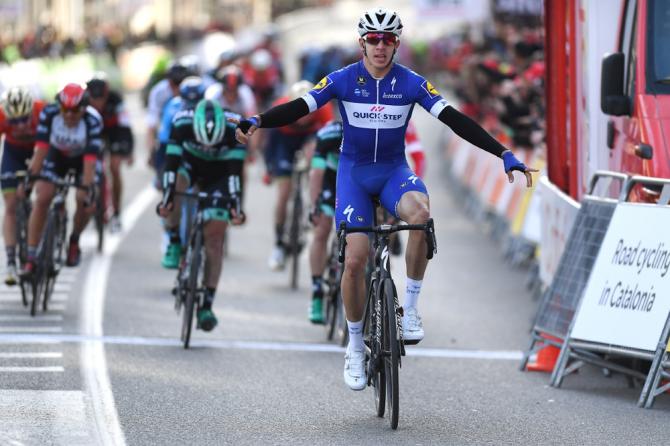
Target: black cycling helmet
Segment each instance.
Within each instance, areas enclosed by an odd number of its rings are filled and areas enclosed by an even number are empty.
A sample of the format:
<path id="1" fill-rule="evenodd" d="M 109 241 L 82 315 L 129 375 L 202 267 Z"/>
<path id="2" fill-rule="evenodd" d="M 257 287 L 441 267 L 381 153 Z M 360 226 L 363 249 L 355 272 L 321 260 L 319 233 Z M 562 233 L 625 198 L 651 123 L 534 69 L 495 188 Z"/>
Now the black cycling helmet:
<path id="1" fill-rule="evenodd" d="M 191 74 L 186 66 L 185 66 L 178 61 L 174 61 L 168 66 L 166 74 L 167 79 L 176 85 L 179 85 L 185 78 Z"/>
<path id="2" fill-rule="evenodd" d="M 104 97 L 108 94 L 109 90 L 109 85 L 108 81 L 107 76 L 104 72 L 96 72 L 86 84 L 86 88 L 87 92 L 91 98 L 100 98 Z"/>

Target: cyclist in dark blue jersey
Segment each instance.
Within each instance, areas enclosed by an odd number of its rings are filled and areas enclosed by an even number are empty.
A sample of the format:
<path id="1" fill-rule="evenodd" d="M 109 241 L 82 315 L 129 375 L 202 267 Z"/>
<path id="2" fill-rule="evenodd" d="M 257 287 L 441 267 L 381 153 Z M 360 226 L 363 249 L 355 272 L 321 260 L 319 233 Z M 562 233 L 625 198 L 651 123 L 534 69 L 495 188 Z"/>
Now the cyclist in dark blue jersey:
<path id="1" fill-rule="evenodd" d="M 401 65 L 393 62 L 393 58 L 399 45 L 403 25 L 396 12 L 383 8 L 364 12 L 358 23 L 359 43 L 363 56 L 362 60 L 326 76 L 312 90 L 302 97 L 270 109 L 266 112 L 238 123 L 237 137 L 243 144 L 258 127 L 279 127 L 292 122 L 322 106 L 332 99 L 338 99 L 344 127 L 344 134 L 337 178 L 336 203 L 336 224 L 345 221 L 352 226 L 370 226 L 373 220 L 372 196 L 378 196 L 383 206 L 393 215 L 410 224 L 425 224 L 430 216 L 428 192 L 424 184 L 409 168 L 404 153 L 404 136 L 413 108 L 417 103 L 467 141 L 500 158 L 511 183 L 514 179 L 511 171 L 518 170 L 525 175 L 528 187 L 532 182 L 532 173 L 537 171 L 526 166 L 475 122 L 452 107 L 425 78 Z M 352 390 L 363 390 L 367 383 L 362 332 L 365 300 L 365 266 L 368 254 L 368 237 L 363 234 L 349 234 L 347 238 L 347 253 L 342 281 L 342 290 L 349 330 L 350 339 L 345 356 L 344 380 Z M 411 231 L 406 248 L 407 284 L 404 303 L 403 334 L 405 339 L 417 342 L 423 338 L 424 332 L 417 310 L 417 302 L 427 264 L 424 232 Z"/>

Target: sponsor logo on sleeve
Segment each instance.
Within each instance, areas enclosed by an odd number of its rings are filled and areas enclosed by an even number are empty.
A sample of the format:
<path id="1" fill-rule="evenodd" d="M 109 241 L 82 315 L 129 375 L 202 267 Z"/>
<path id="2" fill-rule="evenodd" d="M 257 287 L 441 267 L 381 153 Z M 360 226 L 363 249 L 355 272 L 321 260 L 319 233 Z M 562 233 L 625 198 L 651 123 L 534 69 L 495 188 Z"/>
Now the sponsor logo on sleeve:
<path id="1" fill-rule="evenodd" d="M 313 89 L 314 92 L 318 94 L 320 93 L 334 82 L 327 76 L 323 78 L 319 81 L 319 82 Z"/>
<path id="2" fill-rule="evenodd" d="M 428 94 L 431 99 L 436 98 L 434 97 L 440 96 L 440 94 L 429 81 L 424 81 L 421 86 Z"/>

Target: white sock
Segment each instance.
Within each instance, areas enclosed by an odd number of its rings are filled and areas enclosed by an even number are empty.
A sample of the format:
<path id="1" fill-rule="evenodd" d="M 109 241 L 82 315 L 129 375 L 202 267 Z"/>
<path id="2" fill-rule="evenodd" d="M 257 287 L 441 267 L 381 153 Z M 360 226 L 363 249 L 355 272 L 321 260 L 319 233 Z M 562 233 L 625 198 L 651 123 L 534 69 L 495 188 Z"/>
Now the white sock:
<path id="1" fill-rule="evenodd" d="M 365 345 L 363 339 L 363 320 L 356 322 L 347 321 L 349 337 L 349 350 L 364 351 L 365 349 Z"/>
<path id="2" fill-rule="evenodd" d="M 406 290 L 405 299 L 403 307 L 406 309 L 412 307 L 417 308 L 418 300 L 422 284 L 422 280 L 415 280 L 407 277 L 406 286 Z"/>

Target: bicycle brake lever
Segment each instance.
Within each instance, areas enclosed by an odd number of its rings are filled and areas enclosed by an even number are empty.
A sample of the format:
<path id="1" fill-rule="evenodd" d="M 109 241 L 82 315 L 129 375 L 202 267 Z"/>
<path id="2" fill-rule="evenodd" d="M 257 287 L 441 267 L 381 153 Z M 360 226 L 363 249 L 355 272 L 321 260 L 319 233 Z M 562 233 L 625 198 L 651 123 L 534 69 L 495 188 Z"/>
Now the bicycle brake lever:
<path id="1" fill-rule="evenodd" d="M 429 261 L 437 252 L 437 246 L 434 228 L 434 222 L 431 217 L 427 223 L 425 231 L 426 236 L 427 252 L 426 257 Z"/>
<path id="2" fill-rule="evenodd" d="M 338 230 L 338 238 L 339 242 L 338 251 L 338 260 L 340 263 L 344 263 L 345 258 L 346 238 L 346 234 L 345 223 L 342 221 Z"/>

